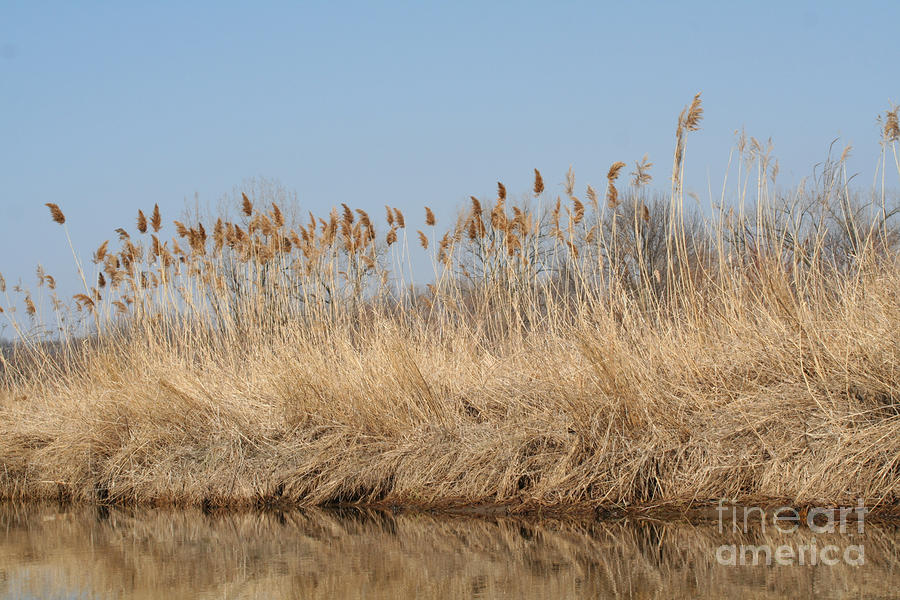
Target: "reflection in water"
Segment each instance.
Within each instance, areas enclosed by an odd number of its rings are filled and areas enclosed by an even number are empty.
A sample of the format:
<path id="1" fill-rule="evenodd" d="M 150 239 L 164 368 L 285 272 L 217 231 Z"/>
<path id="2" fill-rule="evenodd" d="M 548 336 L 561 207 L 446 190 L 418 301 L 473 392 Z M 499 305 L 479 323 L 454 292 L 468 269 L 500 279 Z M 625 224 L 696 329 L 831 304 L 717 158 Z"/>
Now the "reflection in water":
<path id="1" fill-rule="evenodd" d="M 556 598 L 579 597 L 663 598 L 824 598 L 897 597 L 900 574 L 900 533 L 896 526 L 865 523 L 865 534 L 813 535 L 808 529 L 780 536 L 772 527 L 735 536 L 719 534 L 715 524 L 694 525 L 684 522 L 579 522 L 482 519 L 417 514 L 394 514 L 357 510 L 211 514 L 196 511 L 71 508 L 0 505 L 0 598 L 279 598 Z M 841 562 L 833 566 L 720 566 L 715 551 L 722 544 L 808 545 L 814 540 L 818 546 L 865 545 L 865 564 L 856 568 Z"/>

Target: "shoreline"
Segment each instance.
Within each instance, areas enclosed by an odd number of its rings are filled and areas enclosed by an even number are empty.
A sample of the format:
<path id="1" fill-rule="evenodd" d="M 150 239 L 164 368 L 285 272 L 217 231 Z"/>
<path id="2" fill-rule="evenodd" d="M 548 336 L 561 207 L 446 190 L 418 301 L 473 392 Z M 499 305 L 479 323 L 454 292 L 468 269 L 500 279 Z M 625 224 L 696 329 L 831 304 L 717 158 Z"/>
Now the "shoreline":
<path id="1" fill-rule="evenodd" d="M 748 522 L 757 526 L 763 518 L 770 526 L 776 514 L 786 515 L 786 510 L 795 510 L 802 526 L 807 526 L 808 512 L 815 509 L 831 513 L 837 524 L 844 507 L 847 524 L 858 523 L 857 507 L 839 503 L 793 504 L 786 499 L 760 498 L 742 503 L 720 504 L 716 501 L 652 504 L 631 506 L 597 505 L 582 503 L 540 507 L 527 503 L 479 503 L 475 504 L 441 503 L 426 504 L 377 502 L 369 503 L 340 503 L 313 505 L 285 501 L 273 502 L 223 504 L 215 505 L 152 501 L 107 503 L 91 501 L 14 498 L 0 498 L 0 504 L 27 507 L 43 507 L 47 506 L 129 510 L 200 510 L 203 514 L 212 515 L 255 513 L 287 513 L 311 510 L 341 513 L 348 511 L 370 512 L 397 515 L 425 514 L 438 517 L 488 519 L 500 518 L 522 519 L 528 521 L 550 520 L 584 522 L 650 521 L 663 522 L 686 522 L 700 525 L 715 523 L 724 515 L 723 523 L 731 523 L 732 516 L 737 515 L 739 525 L 744 511 L 748 511 Z M 865 507 L 864 522 L 893 525 L 900 525 L 900 504 Z"/>

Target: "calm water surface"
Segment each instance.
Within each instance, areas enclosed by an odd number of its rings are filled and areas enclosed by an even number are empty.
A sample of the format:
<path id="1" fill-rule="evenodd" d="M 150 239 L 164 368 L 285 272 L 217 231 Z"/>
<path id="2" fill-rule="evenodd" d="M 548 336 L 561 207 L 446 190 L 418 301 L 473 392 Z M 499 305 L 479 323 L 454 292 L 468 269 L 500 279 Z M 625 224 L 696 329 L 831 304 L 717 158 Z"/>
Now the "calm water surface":
<path id="1" fill-rule="evenodd" d="M 490 519 L 352 511 L 317 511 L 207 515 L 195 511 L 0 506 L 0 598 L 548 598 L 894 598 L 900 598 L 900 528 L 867 522 L 862 536 L 851 526 L 846 534 L 813 534 L 808 528 L 789 534 L 753 526 L 748 532 L 720 533 L 716 523 L 630 521 L 581 523 L 508 519 Z M 719 561 L 730 558 L 727 549 L 731 544 L 777 547 L 834 546 L 825 559 L 838 557 L 838 564 L 772 565 L 723 566 Z M 864 564 L 852 567 L 842 556 L 850 545 L 864 548 Z M 850 562 L 859 559 L 851 548 Z"/>

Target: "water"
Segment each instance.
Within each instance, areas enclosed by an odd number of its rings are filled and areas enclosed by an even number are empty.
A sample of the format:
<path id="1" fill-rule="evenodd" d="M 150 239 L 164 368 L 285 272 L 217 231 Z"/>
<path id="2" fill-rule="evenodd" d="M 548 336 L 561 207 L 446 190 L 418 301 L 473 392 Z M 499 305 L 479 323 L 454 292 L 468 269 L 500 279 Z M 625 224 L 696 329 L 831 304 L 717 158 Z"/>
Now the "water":
<path id="1" fill-rule="evenodd" d="M 212 514 L 186 510 L 142 510 L 0 505 L 0 598 L 505 598 L 753 598 L 900 598 L 900 530 L 897 525 L 866 522 L 862 536 L 853 525 L 843 534 L 814 534 L 807 528 L 786 535 L 754 525 L 745 533 L 719 533 L 717 523 L 693 524 L 681 521 L 578 522 L 460 517 L 351 510 Z M 790 546 L 795 550 L 814 541 L 818 549 L 834 544 L 838 564 L 725 566 L 716 558 L 723 545 Z M 864 565 L 852 566 L 839 557 L 850 546 L 864 547 Z"/>

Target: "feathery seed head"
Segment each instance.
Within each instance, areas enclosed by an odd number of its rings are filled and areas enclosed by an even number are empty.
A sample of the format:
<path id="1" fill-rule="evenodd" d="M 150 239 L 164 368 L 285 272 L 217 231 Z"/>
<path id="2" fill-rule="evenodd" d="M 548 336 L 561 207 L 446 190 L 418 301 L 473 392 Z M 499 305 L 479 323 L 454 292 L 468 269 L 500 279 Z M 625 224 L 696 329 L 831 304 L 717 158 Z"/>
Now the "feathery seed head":
<path id="1" fill-rule="evenodd" d="M 158 204 L 155 204 L 151 217 L 150 222 L 152 228 L 154 232 L 158 233 L 161 229 L 162 225 L 160 210 Z"/>
<path id="2" fill-rule="evenodd" d="M 539 170 L 535 168 L 533 173 L 535 174 L 533 192 L 537 195 L 541 194 L 544 190 L 544 184 L 543 179 Z"/>
<path id="3" fill-rule="evenodd" d="M 648 156 L 645 154 L 640 162 L 635 161 L 635 170 L 631 173 L 632 177 L 632 184 L 636 187 L 640 187 L 647 184 L 652 180 L 652 175 L 648 172 L 653 165 L 653 163 L 649 161 Z"/>
<path id="4" fill-rule="evenodd" d="M 98 247 L 93 256 L 92 261 L 94 264 L 98 264 L 103 261 L 106 256 L 109 240 L 106 240 Z"/>
<path id="5" fill-rule="evenodd" d="M 573 223 L 576 224 L 580 223 L 583 219 L 585 214 L 585 208 L 582 202 L 576 197 L 572 196 L 573 205 L 574 209 L 573 219 Z"/>
<path id="6" fill-rule="evenodd" d="M 699 130 L 699 125 L 703 115 L 703 109 L 701 104 L 700 93 L 697 93 L 687 111 L 686 117 L 684 119 L 684 125 L 687 131 L 695 131 Z"/>
<path id="7" fill-rule="evenodd" d="M 53 221 L 59 224 L 65 224 L 66 219 L 63 213 L 57 204 L 51 203 L 44 204 L 49 208 L 51 215 Z"/>
<path id="8" fill-rule="evenodd" d="M 341 205 L 343 209 L 343 221 L 347 223 L 347 225 L 352 225 L 354 221 L 354 217 L 353 212 L 346 203 L 342 203 Z"/>
<path id="9" fill-rule="evenodd" d="M 612 182 L 617 179 L 622 168 L 626 166 L 624 162 L 618 161 L 612 164 L 608 172 L 607 177 L 608 181 Z"/>
<path id="10" fill-rule="evenodd" d="M 596 210 L 598 206 L 598 196 L 596 190 L 590 185 L 587 186 L 586 194 L 591 204 L 594 208 Z"/>
<path id="11" fill-rule="evenodd" d="M 900 140 L 900 119 L 898 119 L 898 112 L 900 112 L 900 106 L 894 106 L 892 110 L 886 112 L 884 121 L 883 134 L 884 140 L 887 142 L 895 142 Z"/>
<path id="12" fill-rule="evenodd" d="M 284 226 L 285 222 L 284 218 L 279 206 L 275 203 L 273 203 L 272 216 L 272 220 L 276 228 L 280 229 L 280 228 Z"/>

